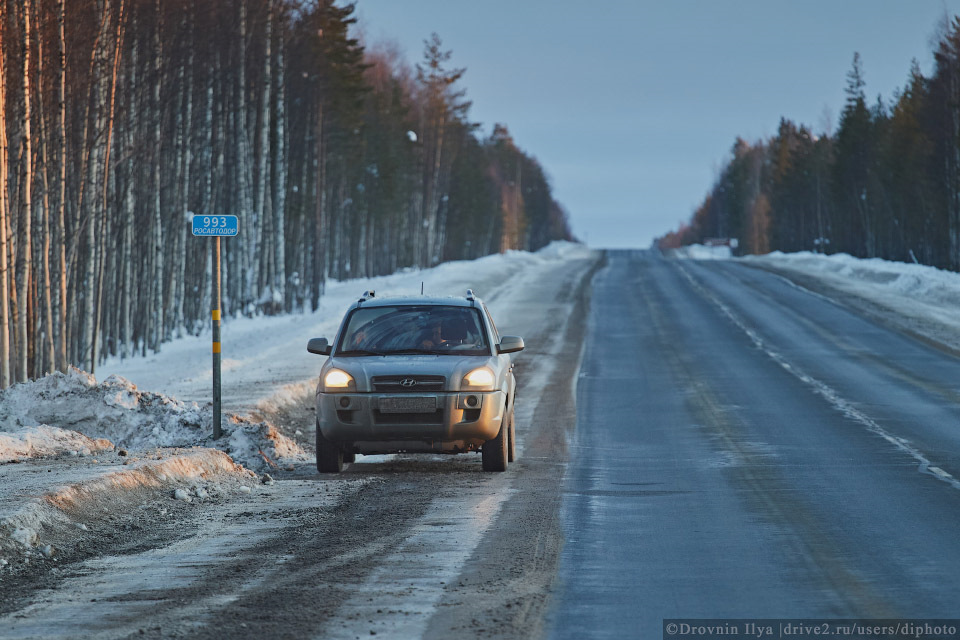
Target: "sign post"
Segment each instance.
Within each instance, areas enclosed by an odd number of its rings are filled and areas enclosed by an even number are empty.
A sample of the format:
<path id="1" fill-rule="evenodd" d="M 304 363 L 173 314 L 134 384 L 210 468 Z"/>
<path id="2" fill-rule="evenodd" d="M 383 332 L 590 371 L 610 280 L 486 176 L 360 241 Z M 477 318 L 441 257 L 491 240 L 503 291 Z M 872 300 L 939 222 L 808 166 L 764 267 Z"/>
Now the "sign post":
<path id="1" fill-rule="evenodd" d="M 219 439 L 222 435 L 221 370 L 221 243 L 221 237 L 237 236 L 238 232 L 238 216 L 208 216 L 194 215 L 192 219 L 192 231 L 194 236 L 213 237 L 215 243 L 213 260 L 214 264 L 212 306 L 212 348 L 213 370 L 213 439 Z"/>

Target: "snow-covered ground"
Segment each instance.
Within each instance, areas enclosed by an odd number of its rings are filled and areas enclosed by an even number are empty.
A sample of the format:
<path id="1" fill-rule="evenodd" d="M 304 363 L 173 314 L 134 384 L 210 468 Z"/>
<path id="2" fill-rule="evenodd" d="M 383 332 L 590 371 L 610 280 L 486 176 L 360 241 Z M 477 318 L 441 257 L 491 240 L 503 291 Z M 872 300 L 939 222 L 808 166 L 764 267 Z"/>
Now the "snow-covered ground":
<path id="1" fill-rule="evenodd" d="M 15 385 L 0 394 L 0 461 L 47 456 L 67 453 L 74 455 L 118 448 L 125 450 L 140 450 L 158 447 L 188 447 L 208 444 L 212 428 L 212 412 L 209 406 L 202 406 L 195 402 L 185 403 L 169 396 L 140 390 L 128 380 L 113 374 L 99 384 L 91 374 L 72 368 L 67 374 L 56 373 L 26 384 Z M 267 424 L 231 415 L 224 428 L 225 438 L 216 446 L 247 467 L 258 468 L 267 463 L 265 457 L 288 464 L 304 458 L 303 450 Z"/>
<path id="2" fill-rule="evenodd" d="M 730 246 L 708 246 L 697 244 L 692 244 L 672 251 L 671 253 L 677 257 L 698 260 L 706 260 L 729 259 L 732 257 Z"/>
<path id="3" fill-rule="evenodd" d="M 794 275 L 804 277 L 807 283 L 817 283 L 818 289 L 827 290 L 873 312 L 916 334 L 954 349 L 960 349 L 960 274 L 922 265 L 875 259 L 859 259 L 846 254 L 827 255 L 808 252 L 789 253 L 773 252 L 765 255 L 741 257 L 734 260 L 774 270 L 787 276 Z M 693 245 L 674 252 L 675 257 L 694 259 L 731 259 L 727 247 L 708 247 Z"/>
<path id="4" fill-rule="evenodd" d="M 272 480 L 254 473 L 289 468 L 310 458 L 300 445 L 257 417 L 310 394 L 323 359 L 305 351 L 310 337 L 333 337 L 346 308 L 367 289 L 380 293 L 415 293 L 463 295 L 469 287 L 490 303 L 502 295 L 521 300 L 524 283 L 540 281 L 565 261 L 590 256 L 588 248 L 570 243 L 555 243 L 537 253 L 513 252 L 370 279 L 329 283 L 319 309 L 313 313 L 226 320 L 222 333 L 223 346 L 224 438 L 212 442 L 210 334 L 184 337 L 164 345 L 158 354 L 109 361 L 97 370 L 97 377 L 76 369 L 0 390 L 0 570 L 9 564 L 7 558 L 27 562 L 32 554 L 50 557 L 79 536 L 93 513 L 101 517 L 133 499 L 144 509 L 159 497 L 184 502 L 224 499 L 232 493 L 251 493 L 258 484 Z M 507 306 L 497 316 L 501 328 L 510 326 L 511 313 L 523 313 Z"/>
<path id="5" fill-rule="evenodd" d="M 341 282 L 329 281 L 318 310 L 313 313 L 226 319 L 222 329 L 222 369 L 224 410 L 242 414 L 301 394 L 304 385 L 313 385 L 324 359 L 306 352 L 307 341 L 314 337 L 333 338 L 346 309 L 367 290 L 374 290 L 379 295 L 413 293 L 420 294 L 421 286 L 427 295 L 464 295 L 469 287 L 487 302 L 526 270 L 549 268 L 551 263 L 583 255 L 588 251 L 583 245 L 556 241 L 538 252 L 511 251 L 474 260 L 449 262 L 424 270 L 407 270 L 387 276 Z M 115 358 L 100 366 L 95 373 L 101 378 L 116 374 L 131 381 L 139 387 L 187 401 L 209 402 L 212 394 L 211 335 L 207 332 L 198 337 L 188 336 L 163 345 L 159 353 L 123 360 Z"/>

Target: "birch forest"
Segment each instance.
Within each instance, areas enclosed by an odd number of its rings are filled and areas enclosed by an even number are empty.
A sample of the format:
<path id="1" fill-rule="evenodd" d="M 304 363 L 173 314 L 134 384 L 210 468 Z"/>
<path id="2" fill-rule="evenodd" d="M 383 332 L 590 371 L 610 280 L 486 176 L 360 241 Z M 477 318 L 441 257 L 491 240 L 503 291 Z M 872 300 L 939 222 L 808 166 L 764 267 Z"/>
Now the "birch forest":
<path id="1" fill-rule="evenodd" d="M 503 124 L 486 137 L 469 118 L 462 70 L 436 34 L 425 39 L 421 59 L 409 64 L 389 46 L 364 43 L 357 32 L 352 4 L 321 0 L 0 0 L 0 387 L 74 365 L 92 371 L 104 357 L 143 355 L 175 337 L 203 331 L 210 323 L 213 240 L 190 235 L 191 215 L 239 215 L 239 236 L 223 240 L 223 316 L 315 311 L 327 280 L 365 277 L 514 249 L 536 250 L 554 239 L 571 239 L 566 214 L 554 199 L 548 179 L 535 158 L 519 149 Z"/>

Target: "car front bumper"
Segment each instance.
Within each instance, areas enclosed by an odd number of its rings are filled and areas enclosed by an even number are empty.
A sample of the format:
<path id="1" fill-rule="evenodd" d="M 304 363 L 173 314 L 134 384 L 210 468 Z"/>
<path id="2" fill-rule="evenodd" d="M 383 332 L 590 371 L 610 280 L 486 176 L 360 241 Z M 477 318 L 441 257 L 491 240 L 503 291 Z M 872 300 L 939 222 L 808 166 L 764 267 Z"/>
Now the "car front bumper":
<path id="1" fill-rule="evenodd" d="M 347 449 L 358 453 L 371 454 L 410 452 L 458 453 L 479 449 L 483 443 L 496 437 L 500 430 L 504 415 L 505 394 L 501 391 L 485 392 L 458 392 L 417 394 L 331 393 L 317 393 L 318 426 L 325 439 L 347 445 Z M 403 403 L 417 404 L 419 400 L 435 409 L 422 411 L 396 406 Z"/>

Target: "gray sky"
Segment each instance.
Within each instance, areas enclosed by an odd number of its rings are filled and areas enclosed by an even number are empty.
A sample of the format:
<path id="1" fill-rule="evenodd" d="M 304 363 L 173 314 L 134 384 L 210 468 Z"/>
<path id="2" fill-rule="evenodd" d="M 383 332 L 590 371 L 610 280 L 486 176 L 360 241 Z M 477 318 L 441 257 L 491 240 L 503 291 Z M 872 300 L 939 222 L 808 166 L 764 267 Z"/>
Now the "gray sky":
<path id="1" fill-rule="evenodd" d="M 913 57 L 928 76 L 933 64 L 931 37 L 944 14 L 960 13 L 960 0 L 736 0 L 668 0 L 657 3 L 617 0 L 592 5 L 568 0 L 357 0 L 357 14 L 370 41 L 391 40 L 399 44 L 411 64 L 420 60 L 424 39 L 436 31 L 453 55 L 450 65 L 468 68 L 462 82 L 473 105 L 470 114 L 488 136 L 494 123 L 505 122 L 519 146 L 539 160 L 552 181 L 555 196 L 569 212 L 574 234 L 596 247 L 642 247 L 688 218 L 705 196 L 738 135 L 751 141 L 775 134 L 781 115 L 821 132 L 828 122 L 834 129 L 843 105 L 846 78 L 855 50 L 862 55 L 868 96 L 872 102 L 880 93 L 887 101 L 906 81 Z"/>

